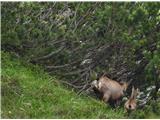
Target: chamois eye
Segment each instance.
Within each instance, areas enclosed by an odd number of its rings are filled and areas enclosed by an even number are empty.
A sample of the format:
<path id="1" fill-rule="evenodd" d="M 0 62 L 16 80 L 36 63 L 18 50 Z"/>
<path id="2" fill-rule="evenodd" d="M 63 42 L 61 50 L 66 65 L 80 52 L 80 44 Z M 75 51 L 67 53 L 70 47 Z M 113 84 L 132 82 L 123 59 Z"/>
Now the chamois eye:
<path id="1" fill-rule="evenodd" d="M 130 110 L 131 109 L 131 105 L 129 105 Z"/>

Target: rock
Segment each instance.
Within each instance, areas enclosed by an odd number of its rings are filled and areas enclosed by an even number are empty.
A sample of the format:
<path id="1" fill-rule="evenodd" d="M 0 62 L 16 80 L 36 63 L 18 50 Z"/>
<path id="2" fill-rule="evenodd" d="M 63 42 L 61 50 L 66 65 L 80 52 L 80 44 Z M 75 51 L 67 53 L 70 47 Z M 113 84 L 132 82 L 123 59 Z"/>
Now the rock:
<path id="1" fill-rule="evenodd" d="M 151 86 L 146 89 L 147 91 L 151 91 L 157 87 L 155 86 Z"/>

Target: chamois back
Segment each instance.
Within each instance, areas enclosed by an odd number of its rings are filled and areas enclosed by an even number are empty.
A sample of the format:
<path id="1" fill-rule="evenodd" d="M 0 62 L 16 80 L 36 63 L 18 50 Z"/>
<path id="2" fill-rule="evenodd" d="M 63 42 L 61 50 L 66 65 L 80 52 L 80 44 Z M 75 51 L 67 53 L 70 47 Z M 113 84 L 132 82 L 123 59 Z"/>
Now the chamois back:
<path id="1" fill-rule="evenodd" d="M 94 88 L 96 88 L 102 95 L 102 99 L 104 102 L 108 102 L 109 100 L 112 101 L 119 101 L 120 97 L 121 99 L 124 94 L 124 90 L 125 92 L 129 84 L 126 82 L 120 83 L 107 77 L 108 76 L 104 76 L 100 77 L 101 78 L 97 81 L 91 82 L 94 83 Z"/>

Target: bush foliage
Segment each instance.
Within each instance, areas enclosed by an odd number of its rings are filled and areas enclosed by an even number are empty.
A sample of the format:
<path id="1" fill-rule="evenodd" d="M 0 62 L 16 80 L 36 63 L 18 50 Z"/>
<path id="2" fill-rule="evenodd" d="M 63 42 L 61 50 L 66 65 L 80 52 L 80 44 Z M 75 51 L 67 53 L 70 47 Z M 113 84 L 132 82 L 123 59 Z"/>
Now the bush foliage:
<path id="1" fill-rule="evenodd" d="M 85 90 L 84 85 L 88 85 L 92 77 L 92 73 L 95 73 L 99 75 L 102 73 L 107 73 L 109 77 L 118 81 L 133 79 L 133 85 L 141 88 L 155 84 L 159 88 L 160 70 L 160 3 L 158 2 L 147 3 L 139 2 L 84 2 L 17 2 L 3 2 L 1 5 L 2 17 L 1 21 L 2 31 L 2 49 L 14 52 L 19 56 L 21 56 L 28 61 L 41 65 L 51 74 L 55 74 L 72 83 L 72 87 Z"/>

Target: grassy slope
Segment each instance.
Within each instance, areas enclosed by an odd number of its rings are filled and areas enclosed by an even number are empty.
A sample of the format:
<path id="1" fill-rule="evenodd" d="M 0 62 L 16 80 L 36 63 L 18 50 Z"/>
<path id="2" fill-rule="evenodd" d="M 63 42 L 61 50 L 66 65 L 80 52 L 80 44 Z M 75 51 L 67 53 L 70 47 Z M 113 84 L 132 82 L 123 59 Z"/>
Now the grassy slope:
<path id="1" fill-rule="evenodd" d="M 41 70 L 37 67 L 26 64 L 15 58 L 14 57 L 2 52 L 2 80 L 1 84 L 2 94 L 2 110 L 1 114 L 2 118 L 124 118 L 124 110 L 120 108 L 113 109 L 101 102 L 95 100 L 91 98 L 83 96 L 78 96 L 73 92 L 66 89 L 60 84 L 56 78 L 50 76 L 46 73 Z"/>

